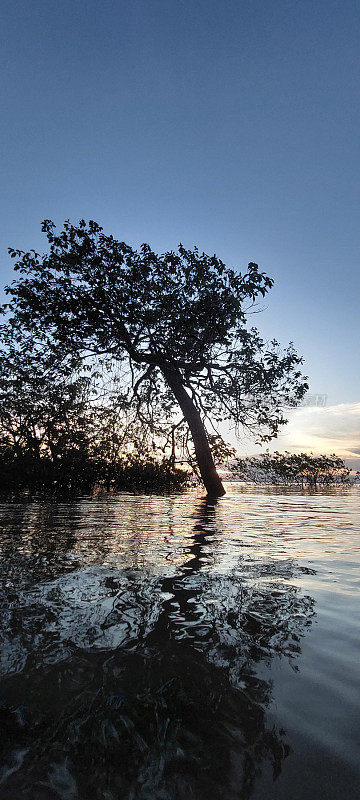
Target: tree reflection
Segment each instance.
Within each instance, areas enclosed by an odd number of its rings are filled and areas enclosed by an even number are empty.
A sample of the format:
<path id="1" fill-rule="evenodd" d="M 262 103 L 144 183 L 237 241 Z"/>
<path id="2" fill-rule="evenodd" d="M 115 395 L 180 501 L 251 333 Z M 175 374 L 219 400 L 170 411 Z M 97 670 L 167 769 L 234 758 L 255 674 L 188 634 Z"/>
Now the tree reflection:
<path id="1" fill-rule="evenodd" d="M 79 798 L 177 800 L 188 798 L 250 798 L 256 778 L 265 762 L 271 762 L 275 778 L 288 751 L 283 734 L 267 724 L 267 708 L 271 699 L 271 682 L 266 670 L 275 654 L 294 659 L 300 652 L 300 641 L 314 614 L 312 600 L 290 584 L 273 578 L 271 564 L 262 562 L 246 579 L 243 570 L 216 571 L 212 543 L 216 530 L 216 502 L 204 501 L 196 512 L 186 559 L 172 576 L 155 577 L 136 569 L 89 568 L 44 584 L 40 596 L 30 592 L 23 599 L 23 613 L 27 621 L 27 636 L 21 642 L 27 661 L 21 674 L 4 677 L 5 704 L 0 712 L 4 731 L 4 767 L 0 798 Z M 9 622 L 8 636 L 13 642 L 21 629 Z M 256 578 L 270 573 L 271 583 Z M 296 568 L 287 562 L 287 578 Z M 56 618 L 49 621 L 49 609 Z"/>

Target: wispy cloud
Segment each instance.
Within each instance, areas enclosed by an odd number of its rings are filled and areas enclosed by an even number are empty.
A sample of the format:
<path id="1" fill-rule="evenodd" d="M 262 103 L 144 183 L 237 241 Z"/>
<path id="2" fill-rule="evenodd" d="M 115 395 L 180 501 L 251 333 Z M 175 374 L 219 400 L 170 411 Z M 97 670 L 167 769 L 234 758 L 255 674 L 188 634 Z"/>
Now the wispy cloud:
<path id="1" fill-rule="evenodd" d="M 301 407 L 288 412 L 288 424 L 282 427 L 279 437 L 268 444 L 264 444 L 262 447 L 254 445 L 254 441 L 246 437 L 238 439 L 224 427 L 222 431 L 224 438 L 232 444 L 242 456 L 255 454 L 263 452 L 267 449 L 271 451 L 309 452 L 325 454 L 335 453 L 345 460 L 348 466 L 356 470 L 360 470 L 360 402 L 355 402 L 323 407 Z"/>
<path id="2" fill-rule="evenodd" d="M 316 453 L 335 453 L 342 457 L 354 468 L 360 469 L 360 402 L 355 403 L 346 403 L 323 408 L 319 407 L 302 408 L 296 409 L 290 413 L 288 424 L 283 430 L 278 439 L 271 443 L 270 450 L 288 450 L 292 452 L 309 451 Z"/>

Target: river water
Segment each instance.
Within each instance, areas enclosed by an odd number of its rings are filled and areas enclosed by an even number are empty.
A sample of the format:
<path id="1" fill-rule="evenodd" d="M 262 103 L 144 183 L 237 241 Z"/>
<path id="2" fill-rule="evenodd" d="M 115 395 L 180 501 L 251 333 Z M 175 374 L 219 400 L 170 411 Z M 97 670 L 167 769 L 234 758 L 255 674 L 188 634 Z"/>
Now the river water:
<path id="1" fill-rule="evenodd" d="M 172 799 L 341 800 L 360 797 L 360 541 L 359 486 L 307 493 L 298 490 L 230 484 L 225 498 L 209 503 L 197 492 L 164 497 L 124 495 L 62 503 L 16 503 L 0 505 L 1 611 L 1 674 L 0 697 L 1 747 L 0 800 L 168 800 Z"/>

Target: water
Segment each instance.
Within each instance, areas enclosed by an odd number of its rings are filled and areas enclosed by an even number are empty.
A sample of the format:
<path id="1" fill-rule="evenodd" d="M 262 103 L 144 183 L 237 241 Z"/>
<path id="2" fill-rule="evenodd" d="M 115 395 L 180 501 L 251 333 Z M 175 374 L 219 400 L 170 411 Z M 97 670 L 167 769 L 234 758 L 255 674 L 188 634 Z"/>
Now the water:
<path id="1" fill-rule="evenodd" d="M 217 503 L 207 502 L 195 492 L 169 497 L 122 496 L 65 503 L 4 504 L 0 506 L 1 610 L 1 669 L 0 704 L 1 739 L 0 800 L 117 800 L 223 799 L 294 800 L 353 798 L 360 796 L 360 678 L 359 655 L 360 625 L 360 572 L 359 487 L 308 494 L 282 488 L 251 488 L 233 484 Z"/>

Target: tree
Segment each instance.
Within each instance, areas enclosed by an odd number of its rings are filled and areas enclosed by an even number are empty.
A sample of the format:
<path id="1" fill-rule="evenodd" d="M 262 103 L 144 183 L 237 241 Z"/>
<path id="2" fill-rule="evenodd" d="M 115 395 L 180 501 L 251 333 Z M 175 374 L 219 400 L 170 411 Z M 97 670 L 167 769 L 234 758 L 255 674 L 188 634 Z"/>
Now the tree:
<path id="1" fill-rule="evenodd" d="M 271 440 L 285 422 L 284 408 L 299 403 L 308 387 L 298 368 L 302 361 L 291 344 L 282 352 L 277 341 L 265 342 L 256 329 L 247 325 L 248 312 L 259 296 L 263 298 L 273 283 L 253 262 L 243 274 L 227 267 L 219 258 L 179 246 L 178 251 L 157 256 L 146 243 L 138 251 L 104 233 L 98 223 L 81 220 L 77 226 L 66 221 L 61 233 L 56 236 L 54 223 L 46 219 L 42 225 L 50 250 L 44 257 L 33 251 L 9 250 L 20 278 L 6 289 L 11 301 L 3 308 L 10 314 L 2 332 L 20 344 L 30 340 L 35 349 L 44 350 L 63 365 L 72 360 L 93 363 L 94 359 L 129 369 L 129 391 L 140 419 L 156 434 L 179 424 L 182 417 L 189 427 L 200 474 L 209 495 L 219 496 L 225 493 L 213 460 L 206 427 L 224 421 L 257 433 L 261 441 Z"/>
<path id="2" fill-rule="evenodd" d="M 7 345 L 0 353 L 0 493 L 7 495 L 22 492 L 44 492 L 59 495 L 114 489 L 130 490 L 134 487 L 149 491 L 162 489 L 177 490 L 188 480 L 188 472 L 177 469 L 173 460 L 168 458 L 160 445 L 154 450 L 152 438 L 136 415 L 136 409 L 122 400 L 121 396 L 109 397 L 108 385 L 104 393 L 103 376 L 97 372 L 80 376 L 70 368 L 70 364 L 60 365 L 44 354 L 30 352 L 26 345 L 17 350 L 8 336 Z"/>
<path id="3" fill-rule="evenodd" d="M 11 449 L 15 455 L 28 454 L 38 458 L 43 452 L 55 459 L 64 449 L 75 445 L 81 447 L 89 439 L 93 421 L 89 402 L 90 386 L 90 379 L 73 375 L 67 366 L 63 367 L 52 358 L 39 358 L 38 352 L 34 355 L 26 345 L 19 349 L 7 338 L 7 347 L 0 351 L 0 437 L 1 447 Z"/>
<path id="4" fill-rule="evenodd" d="M 257 482 L 263 482 L 307 485 L 314 488 L 319 484 L 325 484 L 344 483 L 348 482 L 350 471 L 340 457 L 335 454 L 327 455 L 315 455 L 311 453 L 305 453 L 293 454 L 287 451 L 281 453 L 277 451 L 271 454 L 268 452 L 255 456 L 237 460 L 233 469 L 233 473 L 246 480 Z"/>

